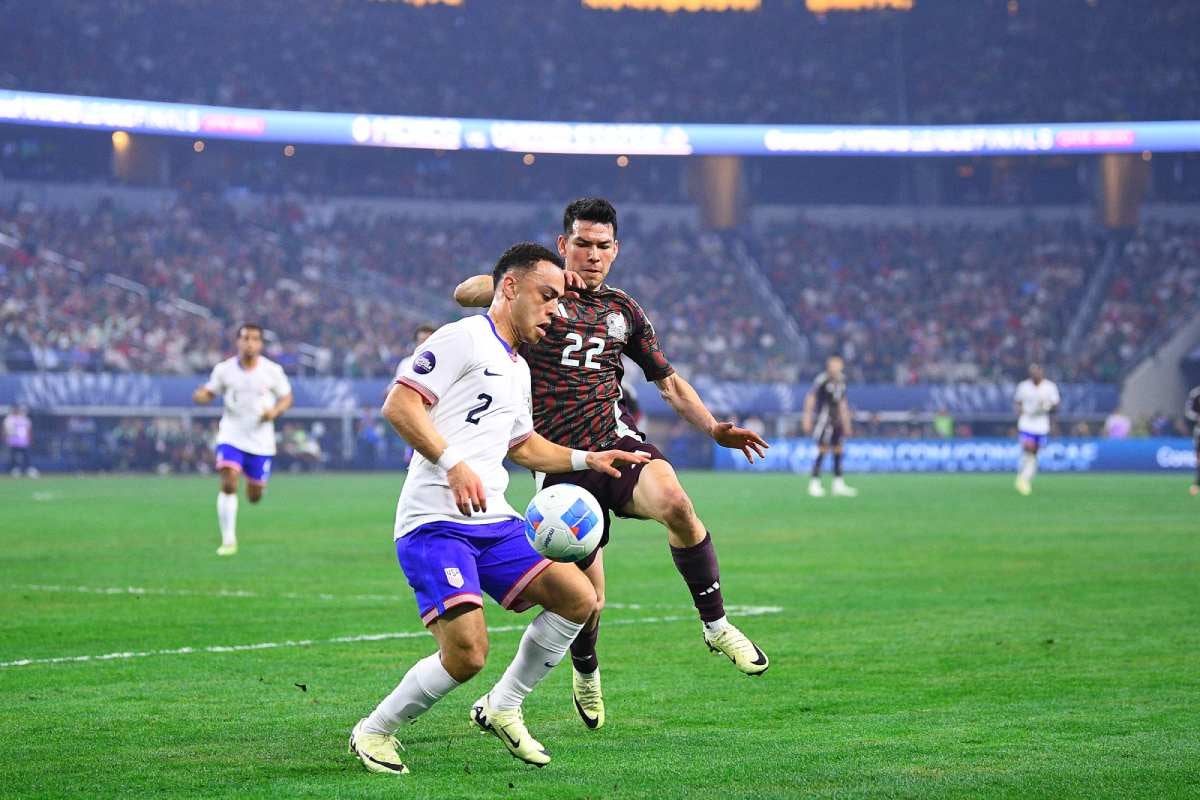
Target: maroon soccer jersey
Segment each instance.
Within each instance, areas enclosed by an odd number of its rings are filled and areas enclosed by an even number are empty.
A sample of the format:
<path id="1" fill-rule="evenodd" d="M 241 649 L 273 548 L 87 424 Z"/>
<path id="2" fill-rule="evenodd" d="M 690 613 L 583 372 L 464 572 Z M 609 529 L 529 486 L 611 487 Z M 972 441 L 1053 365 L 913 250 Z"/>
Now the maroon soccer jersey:
<path id="1" fill-rule="evenodd" d="M 622 354 L 631 358 L 643 371 L 647 380 L 658 381 L 674 373 L 661 349 L 652 326 L 641 307 L 626 292 L 604 285 L 593 292 L 582 291 L 578 300 L 563 300 L 559 308 L 566 316 L 555 316 L 547 335 L 535 345 L 524 344 L 519 352 L 528 361 L 532 375 L 532 397 L 535 428 L 540 435 L 558 444 L 582 450 L 606 449 L 624 435 L 637 434 L 632 420 L 619 405 L 623 373 Z"/>

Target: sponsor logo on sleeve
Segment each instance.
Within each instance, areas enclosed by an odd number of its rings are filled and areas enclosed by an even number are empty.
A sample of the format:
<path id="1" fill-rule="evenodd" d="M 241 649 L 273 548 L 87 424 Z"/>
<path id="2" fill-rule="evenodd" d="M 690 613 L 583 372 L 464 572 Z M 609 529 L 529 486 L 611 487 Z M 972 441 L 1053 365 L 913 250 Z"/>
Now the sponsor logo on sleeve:
<path id="1" fill-rule="evenodd" d="M 426 375 L 433 371 L 436 366 L 436 357 L 432 351 L 425 351 L 415 357 L 413 363 L 413 369 L 417 374 Z"/>

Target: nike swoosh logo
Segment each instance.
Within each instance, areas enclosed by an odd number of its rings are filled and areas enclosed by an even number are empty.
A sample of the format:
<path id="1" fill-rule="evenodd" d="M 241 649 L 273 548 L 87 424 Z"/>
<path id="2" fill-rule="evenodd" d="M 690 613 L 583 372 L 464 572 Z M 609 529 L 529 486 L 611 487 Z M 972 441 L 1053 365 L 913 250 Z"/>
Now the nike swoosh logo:
<path id="1" fill-rule="evenodd" d="M 599 720 L 598 716 L 594 717 L 590 717 L 582 707 L 579 702 L 578 699 L 573 697 L 574 703 L 578 713 L 588 728 L 592 729 L 596 728 Z"/>
<path id="2" fill-rule="evenodd" d="M 498 373 L 492 372 L 485 368 L 483 375 L 487 376 L 492 377 L 499 377 L 503 376 L 503 373 Z"/>
<path id="3" fill-rule="evenodd" d="M 514 740 L 507 732 L 503 727 L 497 728 L 502 734 L 506 740 L 510 743 L 513 748 L 519 748 L 520 739 Z"/>

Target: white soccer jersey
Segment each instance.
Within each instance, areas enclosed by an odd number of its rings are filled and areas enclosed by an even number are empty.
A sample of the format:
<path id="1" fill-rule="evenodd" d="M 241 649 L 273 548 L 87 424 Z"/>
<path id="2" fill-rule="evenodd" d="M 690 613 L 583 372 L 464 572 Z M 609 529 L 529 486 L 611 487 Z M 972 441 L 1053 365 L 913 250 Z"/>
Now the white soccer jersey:
<path id="1" fill-rule="evenodd" d="M 217 444 L 228 444 L 245 452 L 257 455 L 272 456 L 276 454 L 275 427 L 273 421 L 262 422 L 261 415 L 272 407 L 282 398 L 292 393 L 290 383 L 280 364 L 260 356 L 257 365 L 251 370 L 244 369 L 236 356 L 216 364 L 205 388 L 223 398 L 224 409 L 218 429 Z"/>
<path id="2" fill-rule="evenodd" d="M 527 363 L 499 338 L 488 315 L 471 316 L 442 327 L 426 340 L 397 381 L 417 391 L 428 405 L 433 425 L 482 480 L 487 498 L 487 511 L 464 516 L 457 508 L 444 471 L 417 452 L 414 456 L 397 507 L 394 535 L 397 539 L 420 525 L 435 521 L 482 524 L 521 517 L 504 498 L 510 477 L 502 462 L 509 450 L 533 434 L 530 373 Z"/>
<path id="3" fill-rule="evenodd" d="M 399 380 L 402 375 L 410 368 L 415 357 L 414 355 L 410 355 L 401 360 L 398 365 L 394 375 L 393 381 Z"/>
<path id="4" fill-rule="evenodd" d="M 1050 433 L 1050 410 L 1060 403 L 1060 393 L 1055 383 L 1045 378 L 1036 386 L 1032 380 L 1027 379 L 1018 384 L 1014 400 L 1020 405 L 1021 411 L 1018 422 L 1018 431 L 1038 435 L 1044 435 Z"/>

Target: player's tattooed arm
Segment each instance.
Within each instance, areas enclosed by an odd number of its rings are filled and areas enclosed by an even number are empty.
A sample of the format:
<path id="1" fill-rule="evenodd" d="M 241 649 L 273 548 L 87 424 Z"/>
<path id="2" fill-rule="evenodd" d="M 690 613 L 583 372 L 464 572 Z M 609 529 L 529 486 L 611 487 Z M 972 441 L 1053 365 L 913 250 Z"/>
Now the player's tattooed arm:
<path id="1" fill-rule="evenodd" d="M 841 415 L 844 435 L 848 437 L 853 435 L 853 424 L 851 412 L 847 401 L 844 398 L 839 405 L 839 411 Z"/>
<path id="2" fill-rule="evenodd" d="M 803 407 L 802 422 L 802 428 L 805 435 L 808 436 L 812 434 L 813 428 L 813 416 L 815 408 L 815 393 L 811 391 L 806 394 Z"/>
<path id="3" fill-rule="evenodd" d="M 614 477 L 620 477 L 620 473 L 616 467 L 620 464 L 645 464 L 651 459 L 646 454 L 615 450 L 595 452 L 576 451 L 551 442 L 538 434 L 534 433 L 509 450 L 508 456 L 516 463 L 532 470 L 548 473 L 560 473 L 577 471 L 585 467 Z"/>
<path id="4" fill-rule="evenodd" d="M 486 493 L 481 480 L 468 464 L 459 457 L 437 430 L 429 416 L 422 397 L 413 389 L 401 383 L 395 383 L 392 387 L 384 403 L 381 413 L 401 437 L 426 459 L 444 469 L 447 475 L 447 481 L 459 511 L 467 517 L 474 511 L 486 512 Z"/>
<path id="5" fill-rule="evenodd" d="M 270 409 L 264 411 L 260 419 L 265 422 L 272 421 L 280 416 L 293 406 L 294 399 L 293 394 L 289 393 L 278 400 L 276 404 Z"/>
<path id="6" fill-rule="evenodd" d="M 760 458 L 765 458 L 765 451 L 770 445 L 756 433 L 728 422 L 719 422 L 706 407 L 694 388 L 676 372 L 669 376 L 655 382 L 664 400 L 686 421 L 724 447 L 741 450 L 749 462 L 753 463 L 756 455 Z"/>

